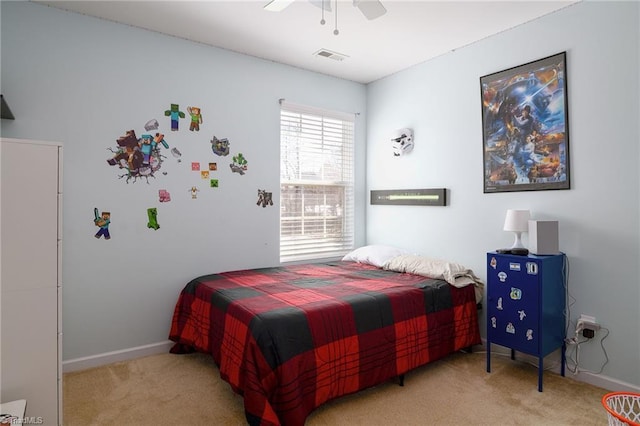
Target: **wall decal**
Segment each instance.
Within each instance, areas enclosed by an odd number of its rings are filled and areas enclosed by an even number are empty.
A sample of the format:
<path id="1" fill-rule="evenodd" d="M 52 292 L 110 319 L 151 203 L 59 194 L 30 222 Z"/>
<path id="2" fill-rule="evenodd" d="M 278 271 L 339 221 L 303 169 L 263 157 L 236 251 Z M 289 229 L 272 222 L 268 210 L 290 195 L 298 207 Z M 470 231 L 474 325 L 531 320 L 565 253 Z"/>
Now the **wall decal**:
<path id="1" fill-rule="evenodd" d="M 169 110 L 165 110 L 164 115 L 170 117 L 171 121 L 171 131 L 179 131 L 179 118 L 185 118 L 185 113 L 179 110 L 179 104 L 171 104 Z"/>
<path id="2" fill-rule="evenodd" d="M 159 124 L 157 120 L 155 119 L 150 119 L 144 126 L 145 130 L 148 131 L 156 130 L 159 128 Z"/>
<path id="3" fill-rule="evenodd" d="M 111 239 L 109 230 L 110 220 L 110 212 L 104 211 L 99 216 L 98 208 L 94 208 L 94 224 L 100 228 L 96 234 L 95 233 L 95 238 L 100 239 L 103 235 L 105 240 Z"/>
<path id="4" fill-rule="evenodd" d="M 170 193 L 166 190 L 164 189 L 160 189 L 159 192 L 159 202 L 167 202 L 171 201 Z"/>
<path id="5" fill-rule="evenodd" d="M 217 169 L 217 163 L 209 163 L 209 170 L 212 171 L 216 171 Z"/>
<path id="6" fill-rule="evenodd" d="M 203 123 L 203 121 L 201 113 L 201 109 L 198 107 L 187 107 L 187 111 L 190 115 L 191 118 L 189 131 L 199 131 L 200 129 L 199 125 Z"/>
<path id="7" fill-rule="evenodd" d="M 139 178 L 144 178 L 148 181 L 149 176 L 155 178 L 154 173 L 158 171 L 161 167 L 164 156 L 160 153 L 160 145 L 165 148 L 169 148 L 168 144 L 164 139 L 164 135 L 159 133 L 154 136 L 148 134 L 142 135 L 141 139 L 137 137 L 134 130 L 130 130 L 116 140 L 117 145 L 117 149 L 106 148 L 115 155 L 106 162 L 112 166 L 117 166 L 121 169 L 125 169 L 127 172 L 119 176 L 120 179 L 126 177 L 127 184 L 133 178 L 134 182 Z"/>
<path id="8" fill-rule="evenodd" d="M 143 162 L 142 164 L 146 166 L 150 165 L 154 151 L 158 144 L 162 144 L 165 148 L 169 148 L 168 143 L 164 139 L 164 135 L 156 132 L 155 136 L 148 134 L 142 134 L 142 142 L 140 146 L 140 149 L 143 154 Z"/>
<path id="9" fill-rule="evenodd" d="M 192 199 L 197 199 L 197 194 L 199 191 L 199 190 L 196 186 L 192 186 L 189 190 L 189 191 L 191 194 Z"/>
<path id="10" fill-rule="evenodd" d="M 208 170 L 205 170 L 201 171 L 201 178 L 204 179 L 208 179 L 209 177 L 209 172 Z"/>
<path id="11" fill-rule="evenodd" d="M 218 188 L 219 186 L 219 184 L 218 179 L 211 179 L 210 182 L 210 187 L 214 188 Z"/>
<path id="12" fill-rule="evenodd" d="M 198 162 L 193 162 L 192 161 L 191 166 L 192 171 L 200 171 L 200 163 Z"/>
<path id="13" fill-rule="evenodd" d="M 181 152 L 175 147 L 171 149 L 171 154 L 176 158 L 178 163 L 182 162 L 181 161 Z"/>
<path id="14" fill-rule="evenodd" d="M 158 224 L 157 217 L 157 208 L 148 208 L 147 211 L 148 220 L 147 227 L 156 230 L 160 228 L 160 225 Z"/>
<path id="15" fill-rule="evenodd" d="M 244 157 L 242 153 L 238 153 L 237 155 L 232 158 L 234 162 L 230 164 L 230 167 L 233 173 L 234 172 L 241 174 L 239 175 L 244 175 L 247 169 L 247 161 L 245 157 Z"/>
<path id="16" fill-rule="evenodd" d="M 229 145 L 231 144 L 227 138 L 219 139 L 214 135 L 212 140 L 210 141 L 212 145 L 212 149 L 213 153 L 219 156 L 227 156 L 230 151 Z"/>
<path id="17" fill-rule="evenodd" d="M 273 205 L 272 196 L 272 192 L 266 192 L 266 190 L 262 190 L 258 189 L 258 200 L 256 204 L 259 206 L 265 207 L 268 205 Z"/>

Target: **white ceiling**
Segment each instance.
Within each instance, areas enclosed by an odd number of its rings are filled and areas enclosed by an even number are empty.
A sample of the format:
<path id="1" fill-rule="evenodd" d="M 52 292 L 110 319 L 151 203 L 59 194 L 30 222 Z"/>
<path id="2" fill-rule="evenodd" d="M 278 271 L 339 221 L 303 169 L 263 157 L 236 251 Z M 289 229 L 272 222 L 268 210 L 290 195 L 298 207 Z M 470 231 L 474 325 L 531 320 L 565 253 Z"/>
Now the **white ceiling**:
<path id="1" fill-rule="evenodd" d="M 576 0 L 558 1 L 479 1 L 427 1 L 381 0 L 388 13 L 369 22 L 350 0 L 338 0 L 338 35 L 334 35 L 335 15 L 325 12 L 326 25 L 321 25 L 322 10 L 306 0 L 296 0 L 282 12 L 270 12 L 262 9 L 270 0 L 184 1 L 37 1 L 51 6 L 187 39 L 365 84 L 535 19 L 577 2 Z M 322 48 L 348 56 L 342 61 L 313 55 Z M 331 0 L 331 4 L 335 11 L 335 0 Z"/>

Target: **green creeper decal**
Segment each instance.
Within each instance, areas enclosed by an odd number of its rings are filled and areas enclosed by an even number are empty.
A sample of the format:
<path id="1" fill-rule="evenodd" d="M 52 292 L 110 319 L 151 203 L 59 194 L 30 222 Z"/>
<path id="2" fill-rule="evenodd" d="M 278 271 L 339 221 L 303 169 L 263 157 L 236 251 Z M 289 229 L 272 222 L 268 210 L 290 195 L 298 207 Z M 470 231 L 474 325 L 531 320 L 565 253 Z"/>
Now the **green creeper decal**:
<path id="1" fill-rule="evenodd" d="M 155 208 L 148 208 L 147 210 L 148 220 L 147 227 L 156 230 L 160 228 L 160 226 L 157 221 L 157 209 Z"/>

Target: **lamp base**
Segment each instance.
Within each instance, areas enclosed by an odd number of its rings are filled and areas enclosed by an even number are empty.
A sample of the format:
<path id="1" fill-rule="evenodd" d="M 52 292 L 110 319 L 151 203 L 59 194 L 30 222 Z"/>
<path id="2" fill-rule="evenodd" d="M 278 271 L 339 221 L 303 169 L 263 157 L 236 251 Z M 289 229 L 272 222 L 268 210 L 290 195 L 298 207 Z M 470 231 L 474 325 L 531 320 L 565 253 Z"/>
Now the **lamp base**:
<path id="1" fill-rule="evenodd" d="M 521 232 L 514 231 L 515 237 L 514 242 L 511 248 L 512 249 L 525 249 L 524 245 L 522 244 L 521 237 Z"/>

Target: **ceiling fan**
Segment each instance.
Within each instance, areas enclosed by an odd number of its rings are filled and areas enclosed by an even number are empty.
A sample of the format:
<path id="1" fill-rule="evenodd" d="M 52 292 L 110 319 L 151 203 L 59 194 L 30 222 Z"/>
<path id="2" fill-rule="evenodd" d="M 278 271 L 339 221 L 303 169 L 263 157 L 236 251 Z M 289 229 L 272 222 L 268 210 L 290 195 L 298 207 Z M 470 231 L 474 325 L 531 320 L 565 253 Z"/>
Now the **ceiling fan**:
<path id="1" fill-rule="evenodd" d="M 353 6 L 358 8 L 368 20 L 373 20 L 383 15 L 387 12 L 385 8 L 379 0 L 353 0 Z M 270 11 L 279 11 L 283 10 L 291 4 L 295 0 L 272 0 L 263 8 Z M 308 1 L 327 12 L 331 13 L 332 10 L 331 5 L 331 0 L 310 0 Z M 337 8 L 337 0 L 335 0 L 336 10 Z"/>

